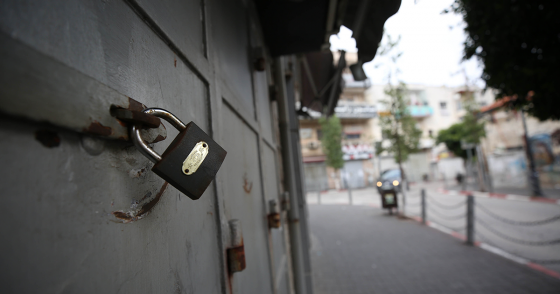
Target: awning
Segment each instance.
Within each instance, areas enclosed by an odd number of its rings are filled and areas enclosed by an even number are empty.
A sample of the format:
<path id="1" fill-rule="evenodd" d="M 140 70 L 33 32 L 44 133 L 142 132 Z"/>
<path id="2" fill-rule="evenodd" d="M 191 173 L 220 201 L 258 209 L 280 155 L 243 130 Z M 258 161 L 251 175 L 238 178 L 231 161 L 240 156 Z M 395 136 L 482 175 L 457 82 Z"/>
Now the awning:
<path id="1" fill-rule="evenodd" d="M 332 115 L 343 87 L 342 71 L 346 65 L 344 58 L 340 59 L 336 67 L 333 63 L 333 54 L 329 51 L 319 51 L 300 55 L 299 60 L 300 69 L 302 74 L 301 83 L 300 111 L 305 111 L 305 108 L 321 112 L 327 115 Z"/>
<path id="2" fill-rule="evenodd" d="M 255 0 L 264 34 L 264 38 L 272 57 L 294 54 L 299 54 L 302 76 L 302 92 L 300 113 L 305 114 L 304 107 L 321 112 L 325 115 L 332 115 L 343 87 L 342 70 L 347 66 L 343 57 L 335 67 L 333 61 L 329 41 L 330 36 L 337 33 L 342 25 L 346 26 L 353 31 L 353 36 L 356 40 L 358 51 L 358 61 L 350 67 L 355 80 L 360 81 L 366 79 L 362 67 L 363 63 L 369 62 L 374 58 L 383 35 L 383 27 L 387 19 L 398 11 L 402 0 L 303 0 L 299 1 L 281 0 Z"/>
<path id="3" fill-rule="evenodd" d="M 273 57 L 285 55 L 317 51 L 329 48 L 329 37 L 339 31 L 341 24 L 352 30 L 357 43 L 358 53 L 358 63 L 365 63 L 370 61 L 374 58 L 383 35 L 383 27 L 387 19 L 396 13 L 400 7 L 402 0 L 303 0 L 299 1 L 281 0 L 255 0 L 266 42 Z"/>

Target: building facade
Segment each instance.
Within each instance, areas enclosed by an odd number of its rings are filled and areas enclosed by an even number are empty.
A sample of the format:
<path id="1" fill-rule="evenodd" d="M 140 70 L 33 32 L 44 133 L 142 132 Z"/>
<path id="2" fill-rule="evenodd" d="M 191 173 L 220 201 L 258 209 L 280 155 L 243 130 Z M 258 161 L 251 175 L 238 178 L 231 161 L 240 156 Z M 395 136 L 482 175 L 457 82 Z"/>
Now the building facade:
<path id="1" fill-rule="evenodd" d="M 560 188 L 560 122 L 550 120 L 542 121 L 516 110 L 512 110 L 508 105 L 512 98 L 508 97 L 481 108 L 481 119 L 485 121 L 486 137 L 482 139 L 481 146 L 488 162 L 488 166 L 492 179 L 493 187 L 528 187 L 528 163 L 524 136 L 525 134 L 522 115 L 525 115 L 525 121 L 527 129 L 527 136 L 530 142 L 535 163 L 541 185 L 545 188 Z"/>
<path id="2" fill-rule="evenodd" d="M 411 84 L 406 86 L 410 113 L 415 119 L 418 127 L 422 132 L 419 144 L 420 152 L 410 155 L 409 159 L 404 165 L 409 181 L 419 181 L 423 179 L 433 179 L 452 178 L 458 173 L 464 173 L 462 162 L 454 159 L 447 159 L 451 156 L 443 144 L 436 145 L 436 138 L 440 130 L 447 129 L 452 125 L 461 121 L 462 117 L 466 114 L 465 105 L 470 102 L 477 108 L 491 104 L 494 98 L 490 90 L 485 92 L 472 87 L 468 90 L 464 87 L 428 86 Z M 372 85 L 366 92 L 366 99 L 377 107 L 379 116 L 388 115 L 380 101 L 389 99 L 385 93 L 386 85 Z M 385 152 L 380 155 L 378 169 L 382 171 L 398 167 L 392 155 Z M 371 121 L 375 141 L 381 144 L 388 144 L 389 142 L 383 140 L 378 118 Z M 439 162 L 442 160 L 451 162 L 442 162 L 441 168 Z"/>
<path id="3" fill-rule="evenodd" d="M 341 170 L 337 171 L 326 165 L 326 158 L 322 149 L 321 142 L 322 132 L 318 121 L 319 115 L 310 110 L 311 117 L 307 118 L 300 117 L 300 133 L 306 185 L 307 191 L 314 191 L 330 189 L 338 189 L 346 187 L 357 188 L 365 187 L 373 184 L 375 173 L 373 166 L 374 152 L 374 145 L 372 125 L 372 119 L 377 116 L 377 107 L 366 100 L 365 93 L 369 86 L 369 80 L 361 81 L 355 81 L 349 69 L 345 68 L 342 75 L 344 82 L 344 88 L 340 96 L 339 101 L 334 110 L 335 115 L 340 119 L 342 126 L 342 146 L 344 166 Z M 350 63 L 356 62 L 357 57 L 356 53 L 346 53 L 346 60 Z M 339 55 L 335 53 L 335 61 Z"/>

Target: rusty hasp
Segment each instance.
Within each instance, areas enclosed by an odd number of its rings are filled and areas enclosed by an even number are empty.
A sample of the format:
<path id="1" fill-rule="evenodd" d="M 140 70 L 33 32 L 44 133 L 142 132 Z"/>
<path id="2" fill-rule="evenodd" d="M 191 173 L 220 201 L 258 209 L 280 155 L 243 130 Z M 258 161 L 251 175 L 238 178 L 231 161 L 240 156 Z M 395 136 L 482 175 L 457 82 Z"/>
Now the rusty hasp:
<path id="1" fill-rule="evenodd" d="M 146 114 L 141 111 L 138 111 L 120 108 L 112 107 L 111 110 L 111 115 L 115 117 L 121 121 L 128 123 L 140 124 L 146 128 L 158 128 L 161 123 L 160 119 L 152 115 Z"/>
<path id="2" fill-rule="evenodd" d="M 147 108 L 144 104 L 128 97 L 126 103 L 112 104 L 109 111 L 110 115 L 123 127 L 128 128 L 133 125 L 138 125 L 142 130 L 142 134 L 146 143 L 155 143 L 163 140 L 167 137 L 165 127 L 159 118 L 150 114 L 146 114 L 143 110 Z M 118 139 L 129 140 L 129 136 L 122 136 Z"/>
<path id="3" fill-rule="evenodd" d="M 237 246 L 227 249 L 227 253 L 228 263 L 230 273 L 238 272 L 243 271 L 246 267 L 245 255 L 244 244 L 242 243 L 241 245 Z"/>
<path id="4" fill-rule="evenodd" d="M 244 245 L 240 220 L 234 219 L 228 222 L 230 229 L 231 238 L 231 242 L 232 246 L 227 249 L 227 254 L 228 272 L 231 274 L 242 271 L 246 268 L 245 254 Z"/>
<path id="5" fill-rule="evenodd" d="M 109 136 L 113 133 L 113 129 L 110 127 L 102 125 L 101 123 L 97 121 L 93 121 L 88 127 L 83 129 L 83 132 L 86 133 L 105 137 Z"/>
<path id="6" fill-rule="evenodd" d="M 270 212 L 267 217 L 268 221 L 268 224 L 269 228 L 280 228 L 281 224 L 281 217 L 279 212 L 278 201 L 275 199 L 273 199 L 269 201 L 269 210 Z"/>
<path id="7" fill-rule="evenodd" d="M 281 218 L 279 213 L 271 213 L 273 214 L 269 214 L 267 218 L 268 218 L 268 222 L 269 228 L 280 228 L 281 226 Z"/>

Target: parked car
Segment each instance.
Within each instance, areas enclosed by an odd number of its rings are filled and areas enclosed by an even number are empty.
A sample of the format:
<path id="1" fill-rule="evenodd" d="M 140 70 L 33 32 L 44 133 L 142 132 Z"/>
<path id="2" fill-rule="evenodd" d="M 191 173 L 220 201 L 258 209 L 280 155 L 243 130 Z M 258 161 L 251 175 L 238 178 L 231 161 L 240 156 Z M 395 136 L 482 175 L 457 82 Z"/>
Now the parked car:
<path id="1" fill-rule="evenodd" d="M 381 175 L 376 184 L 379 193 L 382 194 L 383 191 L 394 190 L 401 193 L 402 182 L 402 178 L 400 169 L 390 169 L 384 171 Z"/>

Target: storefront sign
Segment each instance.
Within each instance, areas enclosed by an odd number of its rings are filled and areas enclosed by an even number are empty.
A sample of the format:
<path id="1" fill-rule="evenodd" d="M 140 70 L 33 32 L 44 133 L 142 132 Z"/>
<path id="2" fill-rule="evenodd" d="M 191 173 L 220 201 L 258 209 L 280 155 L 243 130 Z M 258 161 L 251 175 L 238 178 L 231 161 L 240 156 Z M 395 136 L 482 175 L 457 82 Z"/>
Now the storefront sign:
<path id="1" fill-rule="evenodd" d="M 335 107 L 335 113 L 337 117 L 342 118 L 373 118 L 377 116 L 377 110 L 375 106 L 371 105 L 358 105 L 340 104 Z"/>
<path id="2" fill-rule="evenodd" d="M 369 159 L 373 157 L 374 150 L 372 146 L 365 144 L 347 144 L 342 146 L 343 155 L 343 159 L 346 160 Z"/>

